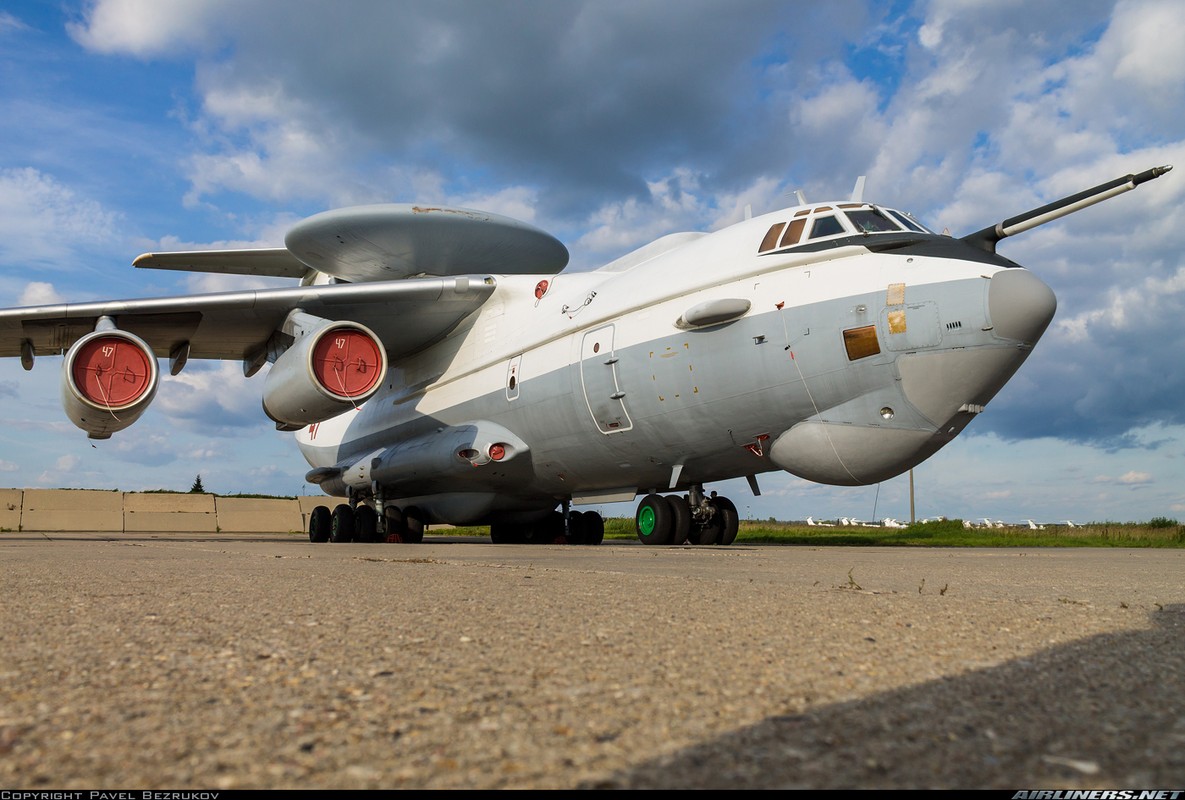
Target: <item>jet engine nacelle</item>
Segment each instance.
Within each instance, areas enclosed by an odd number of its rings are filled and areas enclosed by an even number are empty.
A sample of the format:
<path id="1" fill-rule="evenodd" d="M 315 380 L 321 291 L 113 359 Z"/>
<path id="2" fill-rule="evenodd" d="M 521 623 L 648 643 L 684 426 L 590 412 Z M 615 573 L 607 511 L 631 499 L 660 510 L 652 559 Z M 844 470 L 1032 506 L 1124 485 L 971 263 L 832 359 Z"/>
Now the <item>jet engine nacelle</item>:
<path id="1" fill-rule="evenodd" d="M 386 351 L 376 335 L 363 325 L 352 322 L 327 322 L 324 326 L 300 337 L 273 364 L 266 378 L 263 396 L 263 407 L 268 416 L 281 425 L 294 429 L 326 420 L 362 403 L 376 392 L 381 385 L 387 369 Z"/>
<path id="2" fill-rule="evenodd" d="M 95 331 L 82 337 L 68 350 L 63 363 L 61 393 L 64 410 L 70 420 L 94 439 L 105 439 L 135 422 L 153 400 L 159 384 L 159 372 L 156 357 L 151 348 L 140 338 L 126 331 L 110 328 Z"/>

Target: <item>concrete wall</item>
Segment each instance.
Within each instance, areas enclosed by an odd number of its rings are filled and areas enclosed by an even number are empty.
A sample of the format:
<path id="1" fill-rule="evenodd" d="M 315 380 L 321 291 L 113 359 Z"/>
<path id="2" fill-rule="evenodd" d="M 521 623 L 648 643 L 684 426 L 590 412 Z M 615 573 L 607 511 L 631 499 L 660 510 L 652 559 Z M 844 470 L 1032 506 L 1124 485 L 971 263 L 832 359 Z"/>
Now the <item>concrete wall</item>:
<path id="1" fill-rule="evenodd" d="M 217 532 L 219 525 L 216 514 L 215 496 L 205 494 L 125 493 L 123 499 L 123 530 L 130 532 Z"/>
<path id="2" fill-rule="evenodd" d="M 298 500 L 258 499 L 227 497 L 217 497 L 215 501 L 219 528 L 225 532 L 238 532 L 297 531 L 305 529 Z"/>
<path id="3" fill-rule="evenodd" d="M 20 526 L 22 530 L 47 531 L 76 531 L 119 532 L 123 530 L 123 493 L 116 491 L 82 490 L 30 490 L 23 492 L 22 512 Z"/>
<path id="4" fill-rule="evenodd" d="M 0 489 L 0 531 L 167 532 L 286 532 L 307 530 L 308 513 L 317 505 L 333 506 L 341 500 L 325 496 L 290 499 L 260 499 L 216 496 L 208 494 L 124 493 L 116 491 Z"/>

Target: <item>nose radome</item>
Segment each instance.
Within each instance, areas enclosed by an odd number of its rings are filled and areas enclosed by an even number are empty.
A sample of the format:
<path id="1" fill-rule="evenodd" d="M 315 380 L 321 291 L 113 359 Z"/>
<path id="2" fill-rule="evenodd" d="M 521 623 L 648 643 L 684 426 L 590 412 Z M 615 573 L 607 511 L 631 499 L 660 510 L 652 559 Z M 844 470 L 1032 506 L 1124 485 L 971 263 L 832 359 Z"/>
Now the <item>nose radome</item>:
<path id="1" fill-rule="evenodd" d="M 988 309 L 995 336 L 1031 345 L 1036 343 L 1053 318 L 1057 304 L 1056 297 L 1050 287 L 1028 270 L 1021 268 L 1008 268 L 992 275 L 988 296 Z"/>

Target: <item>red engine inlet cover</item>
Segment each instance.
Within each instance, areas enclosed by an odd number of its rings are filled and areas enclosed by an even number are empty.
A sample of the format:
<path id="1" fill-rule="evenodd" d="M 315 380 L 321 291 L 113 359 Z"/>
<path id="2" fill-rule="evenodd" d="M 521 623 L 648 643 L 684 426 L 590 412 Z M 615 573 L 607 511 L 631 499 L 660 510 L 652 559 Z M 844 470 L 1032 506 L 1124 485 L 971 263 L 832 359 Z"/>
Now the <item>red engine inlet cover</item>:
<path id="1" fill-rule="evenodd" d="M 136 403 L 151 387 L 152 377 L 151 356 L 130 340 L 117 336 L 101 336 L 90 340 L 82 346 L 73 361 L 71 371 L 74 384 L 85 399 L 98 406 L 117 409 Z"/>
<path id="2" fill-rule="evenodd" d="M 312 370 L 318 382 L 330 393 L 343 398 L 357 397 L 370 391 L 381 378 L 382 357 L 379 343 L 362 331 L 350 328 L 340 328 L 326 331 L 317 342 L 312 353 Z"/>

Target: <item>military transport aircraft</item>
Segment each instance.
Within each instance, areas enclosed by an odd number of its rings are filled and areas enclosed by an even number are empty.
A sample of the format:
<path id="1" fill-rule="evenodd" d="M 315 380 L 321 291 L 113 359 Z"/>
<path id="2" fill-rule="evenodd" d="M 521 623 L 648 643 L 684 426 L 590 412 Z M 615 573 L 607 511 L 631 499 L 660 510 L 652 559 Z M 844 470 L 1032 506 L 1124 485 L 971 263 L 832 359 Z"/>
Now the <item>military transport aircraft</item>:
<path id="1" fill-rule="evenodd" d="M 862 180 L 851 200 L 803 204 L 745 220 L 714 233 L 673 233 L 594 271 L 568 273 L 565 245 L 537 228 L 499 215 L 461 208 L 382 204 L 328 211 L 294 225 L 279 248 L 144 254 L 135 267 L 293 278 L 292 288 L 0 309 L 0 356 L 15 356 L 30 370 L 37 356 L 64 354 L 60 393 L 66 415 L 93 439 L 107 438 L 140 418 L 158 390 L 160 358 L 176 376 L 190 359 L 239 359 L 248 377 L 271 363 L 262 387 L 263 411 L 283 430 L 291 430 L 312 469 L 306 479 L 345 501 L 310 514 L 311 541 L 420 541 L 427 523 L 489 524 L 494 542 L 558 541 L 600 543 L 604 528 L 600 514 L 571 507 L 641 498 L 636 515 L 638 537 L 649 544 L 731 544 L 739 529 L 736 505 L 706 488 L 711 482 L 744 476 L 756 495 L 759 474 L 780 469 L 828 485 L 866 485 L 892 478 L 923 461 L 960 433 L 1018 369 L 1053 317 L 1057 300 L 1044 281 L 996 252 L 998 241 L 1133 188 L 1168 172 L 1168 166 L 1122 177 L 959 238 L 934 233 L 908 213 L 862 200 Z"/>

